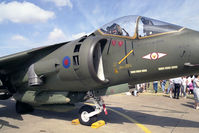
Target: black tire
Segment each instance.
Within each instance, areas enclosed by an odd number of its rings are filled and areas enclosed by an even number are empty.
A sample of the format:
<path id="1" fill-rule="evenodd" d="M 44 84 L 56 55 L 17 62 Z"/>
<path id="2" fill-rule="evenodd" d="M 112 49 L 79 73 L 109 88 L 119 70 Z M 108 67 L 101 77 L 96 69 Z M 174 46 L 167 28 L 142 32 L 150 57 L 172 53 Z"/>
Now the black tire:
<path id="1" fill-rule="evenodd" d="M 95 122 L 97 121 L 97 115 L 91 116 L 93 117 L 88 118 L 88 120 L 84 120 L 86 119 L 82 118 L 82 114 L 85 113 L 89 113 L 94 111 L 95 110 L 92 106 L 86 105 L 85 105 L 81 107 L 79 111 L 79 120 L 82 125 L 90 126 L 91 125 Z"/>
<path id="2" fill-rule="evenodd" d="M 5 93 L 0 95 L 0 100 L 5 100 L 10 98 L 11 96 L 12 98 L 12 94 L 8 93 Z"/>
<path id="3" fill-rule="evenodd" d="M 21 101 L 16 101 L 16 112 L 19 114 L 26 114 L 32 112 L 34 111 L 32 110 L 34 110 L 32 106 L 26 103 L 20 102 Z"/>

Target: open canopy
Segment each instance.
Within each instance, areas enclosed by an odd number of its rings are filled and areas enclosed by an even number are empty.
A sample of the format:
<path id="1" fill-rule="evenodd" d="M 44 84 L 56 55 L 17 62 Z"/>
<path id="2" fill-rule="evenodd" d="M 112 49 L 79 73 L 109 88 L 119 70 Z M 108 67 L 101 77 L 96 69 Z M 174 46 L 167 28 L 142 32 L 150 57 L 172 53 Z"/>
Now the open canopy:
<path id="1" fill-rule="evenodd" d="M 177 31 L 181 29 L 183 27 L 172 24 L 149 18 L 140 16 L 132 15 L 128 16 L 127 16 L 119 18 L 103 26 L 99 29 L 103 34 L 114 35 L 123 36 L 134 37 L 136 33 L 138 33 L 138 37 L 143 37 L 152 35 L 162 33 L 173 31 Z"/>

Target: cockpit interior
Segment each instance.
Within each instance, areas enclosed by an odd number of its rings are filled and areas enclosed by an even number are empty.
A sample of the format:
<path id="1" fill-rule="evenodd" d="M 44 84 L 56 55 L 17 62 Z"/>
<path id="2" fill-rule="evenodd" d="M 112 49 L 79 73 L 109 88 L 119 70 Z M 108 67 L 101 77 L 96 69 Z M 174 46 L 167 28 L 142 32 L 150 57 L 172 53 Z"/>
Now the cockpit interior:
<path id="1" fill-rule="evenodd" d="M 166 33 L 174 31 L 178 31 L 182 29 L 182 27 L 180 26 L 157 20 L 145 17 L 133 15 L 129 16 L 126 16 L 115 20 L 101 27 L 98 31 L 103 34 L 106 35 L 112 35 L 123 36 L 134 39 L 138 36 L 138 38 L 147 37 L 153 35 L 159 35 L 163 33 Z"/>

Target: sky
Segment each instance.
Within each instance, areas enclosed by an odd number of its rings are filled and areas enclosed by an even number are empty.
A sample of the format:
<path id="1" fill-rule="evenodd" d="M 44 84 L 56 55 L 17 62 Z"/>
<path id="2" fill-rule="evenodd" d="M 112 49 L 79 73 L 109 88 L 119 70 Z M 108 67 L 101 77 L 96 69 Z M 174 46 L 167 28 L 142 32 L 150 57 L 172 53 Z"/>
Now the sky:
<path id="1" fill-rule="evenodd" d="M 179 25 L 199 31 L 199 7 L 198 9 L 199 1 L 197 0 L 0 0 L 0 57 L 3 56 L 19 52 L 33 48 L 39 47 L 67 41 L 76 39 L 86 34 L 92 33 L 94 31 L 105 24 L 115 19 L 123 16 L 132 15 L 139 15 L 156 19 Z"/>

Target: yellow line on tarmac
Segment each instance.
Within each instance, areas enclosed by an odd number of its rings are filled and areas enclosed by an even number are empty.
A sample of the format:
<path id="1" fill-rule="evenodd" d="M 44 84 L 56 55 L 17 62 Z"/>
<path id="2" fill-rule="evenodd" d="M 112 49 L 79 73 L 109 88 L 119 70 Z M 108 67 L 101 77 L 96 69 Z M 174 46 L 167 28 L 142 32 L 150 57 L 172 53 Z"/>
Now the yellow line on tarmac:
<path id="1" fill-rule="evenodd" d="M 112 111 L 125 118 L 134 123 L 139 127 L 146 133 L 151 133 L 151 131 L 143 125 L 139 123 L 135 120 L 128 116 L 118 111 L 112 109 L 110 108 L 106 108 Z"/>
<path id="2" fill-rule="evenodd" d="M 131 53 L 135 50 L 131 50 L 125 57 L 118 62 L 118 64 L 121 64 Z"/>
<path id="3" fill-rule="evenodd" d="M 125 118 L 133 123 L 134 123 L 146 133 L 151 133 L 151 131 L 146 127 L 135 120 L 128 116 L 120 112 L 113 109 L 107 107 L 108 110 L 110 110 L 115 113 Z M 85 103 L 85 104 L 93 106 L 94 104 L 89 103 Z"/>

